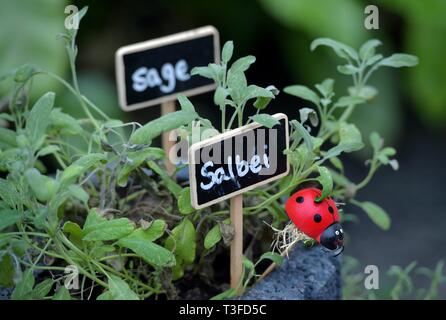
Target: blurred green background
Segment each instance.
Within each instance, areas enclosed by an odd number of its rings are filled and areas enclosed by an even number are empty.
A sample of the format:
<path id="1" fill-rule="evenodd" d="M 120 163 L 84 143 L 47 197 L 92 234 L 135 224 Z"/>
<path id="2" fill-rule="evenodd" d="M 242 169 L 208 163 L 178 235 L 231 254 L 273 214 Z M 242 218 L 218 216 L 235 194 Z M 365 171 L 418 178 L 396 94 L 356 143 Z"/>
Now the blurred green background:
<path id="1" fill-rule="evenodd" d="M 359 107 L 352 117 L 367 137 L 372 130 L 380 132 L 389 144 L 399 149 L 400 171 L 395 173 L 385 168 L 378 174 L 374 182 L 359 195 L 360 200 L 371 200 L 381 204 L 392 216 L 392 229 L 387 232 L 380 231 L 360 212 L 345 210 L 358 216 L 360 223 L 346 226 L 350 236 L 346 253 L 359 259 L 361 267 L 371 263 L 382 268 L 383 272 L 392 264 L 406 265 L 413 260 L 430 267 L 444 257 L 446 218 L 444 201 L 446 174 L 444 167 L 446 128 L 446 0 L 394 0 L 390 1 L 334 0 L 275 0 L 241 1 L 161 0 L 108 2 L 104 1 L 0 0 L 0 75 L 24 63 L 31 63 L 64 76 L 68 77 L 68 67 L 62 41 L 56 39 L 56 34 L 62 32 L 66 5 L 89 6 L 89 12 L 82 22 L 78 39 L 79 52 L 78 65 L 81 89 L 88 97 L 112 116 L 143 122 L 157 116 L 160 110 L 156 107 L 124 114 L 118 107 L 114 75 L 114 53 L 121 46 L 210 24 L 220 30 L 221 42 L 234 39 L 236 56 L 254 54 L 258 60 L 248 73 L 249 82 L 264 86 L 272 84 L 281 89 L 285 86 L 298 83 L 311 86 L 327 77 L 336 79 L 335 91 L 339 97 L 349 84 L 349 79 L 336 72 L 337 57 L 328 50 L 309 51 L 309 44 L 316 37 L 331 37 L 357 48 L 368 38 L 378 38 L 384 43 L 380 51 L 385 55 L 395 52 L 404 52 L 417 55 L 421 61 L 417 67 L 408 69 L 381 69 L 371 80 L 371 84 L 378 88 L 380 95 L 370 104 Z M 58 93 L 57 105 L 76 115 L 80 114 L 75 100 L 55 83 L 41 77 L 35 84 L 32 94 L 35 98 L 48 89 Z M 291 117 L 297 117 L 299 108 L 307 105 L 285 95 L 280 95 L 272 104 L 270 112 L 285 112 Z M 201 114 L 217 121 L 212 103 L 212 94 L 208 93 L 192 99 Z M 348 158 L 347 173 L 353 180 L 362 178 L 367 169 L 364 165 L 366 150 L 362 157 Z M 379 7 L 379 30 L 364 29 L 365 8 L 369 3 Z M 1 82 L 0 93 L 4 97 L 12 83 Z"/>

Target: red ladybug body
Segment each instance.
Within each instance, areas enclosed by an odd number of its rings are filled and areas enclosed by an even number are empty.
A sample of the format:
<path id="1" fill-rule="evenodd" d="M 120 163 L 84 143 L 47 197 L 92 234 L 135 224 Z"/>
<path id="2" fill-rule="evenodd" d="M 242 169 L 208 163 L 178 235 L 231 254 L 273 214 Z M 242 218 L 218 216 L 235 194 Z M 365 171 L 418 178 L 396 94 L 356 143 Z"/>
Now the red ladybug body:
<path id="1" fill-rule="evenodd" d="M 285 210 L 290 218 L 298 229 L 308 236 L 314 239 L 330 250 L 335 250 L 341 252 L 343 248 L 343 229 L 339 222 L 340 216 L 335 203 L 331 198 L 327 198 L 319 202 L 315 200 L 321 196 L 321 191 L 316 188 L 306 188 L 295 193 L 286 201 Z"/>

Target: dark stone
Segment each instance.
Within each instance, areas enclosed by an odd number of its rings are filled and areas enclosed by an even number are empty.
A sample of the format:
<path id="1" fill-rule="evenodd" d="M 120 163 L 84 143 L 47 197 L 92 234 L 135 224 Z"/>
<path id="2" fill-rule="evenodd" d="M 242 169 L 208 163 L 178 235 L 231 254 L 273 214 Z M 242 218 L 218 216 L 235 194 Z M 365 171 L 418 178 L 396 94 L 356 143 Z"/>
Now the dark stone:
<path id="1" fill-rule="evenodd" d="M 0 300 L 9 300 L 11 296 L 12 292 L 12 290 L 11 288 L 7 288 L 0 286 Z"/>
<path id="2" fill-rule="evenodd" d="M 306 248 L 302 246 L 297 246 L 284 261 L 283 265 L 278 268 L 247 292 L 241 299 L 246 300 L 334 300 L 341 299 L 340 257 L 333 257 L 332 253 L 324 251 L 321 246 L 317 246 L 310 248 Z"/>

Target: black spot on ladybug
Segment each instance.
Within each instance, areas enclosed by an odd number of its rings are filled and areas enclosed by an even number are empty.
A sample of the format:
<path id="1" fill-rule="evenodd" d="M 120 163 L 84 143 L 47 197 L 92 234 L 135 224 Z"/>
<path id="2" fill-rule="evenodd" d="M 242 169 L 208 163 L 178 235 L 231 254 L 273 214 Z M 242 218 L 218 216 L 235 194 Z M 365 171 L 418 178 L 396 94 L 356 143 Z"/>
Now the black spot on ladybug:
<path id="1" fill-rule="evenodd" d="M 334 212 L 334 211 L 332 207 L 330 206 L 329 205 L 328 210 L 332 215 Z"/>
<path id="2" fill-rule="evenodd" d="M 316 223 L 317 223 L 321 222 L 322 218 L 320 214 L 315 214 L 313 218 Z"/>
<path id="3" fill-rule="evenodd" d="M 304 198 L 301 196 L 300 196 L 296 198 L 296 202 L 299 203 L 303 203 L 304 202 Z"/>

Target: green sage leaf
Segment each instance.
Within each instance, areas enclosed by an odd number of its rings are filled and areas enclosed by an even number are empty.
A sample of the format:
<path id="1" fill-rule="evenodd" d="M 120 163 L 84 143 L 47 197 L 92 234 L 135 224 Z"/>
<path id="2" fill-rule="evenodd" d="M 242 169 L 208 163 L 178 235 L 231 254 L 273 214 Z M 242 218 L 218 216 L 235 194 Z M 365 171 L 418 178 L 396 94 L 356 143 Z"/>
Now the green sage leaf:
<path id="1" fill-rule="evenodd" d="M 322 193 L 320 197 L 316 198 L 316 202 L 319 202 L 323 200 L 328 197 L 331 193 L 333 188 L 333 180 L 330 172 L 326 167 L 320 166 L 318 167 L 319 175 L 318 180 L 319 182 L 322 186 Z"/>
<path id="2" fill-rule="evenodd" d="M 318 38 L 313 41 L 310 46 L 311 51 L 314 51 L 317 47 L 322 46 L 326 46 L 332 48 L 339 57 L 346 58 L 350 57 L 351 58 L 355 60 L 359 59 L 358 58 L 358 55 L 355 50 L 351 47 L 335 40 L 327 38 Z"/>
<path id="3" fill-rule="evenodd" d="M 204 245 L 205 249 L 209 249 L 208 250 L 215 246 L 222 238 L 221 232 L 219 224 L 216 224 L 215 226 L 211 228 L 205 237 L 204 241 Z"/>
<path id="4" fill-rule="evenodd" d="M 185 215 L 189 214 L 195 211 L 191 204 L 190 190 L 190 186 L 182 189 L 179 195 L 178 200 L 178 207 L 181 213 Z"/>
<path id="5" fill-rule="evenodd" d="M 312 90 L 305 86 L 299 85 L 293 85 L 284 88 L 284 92 L 291 95 L 296 96 L 302 99 L 312 102 L 317 105 L 318 103 L 319 105 L 319 98 L 317 94 Z"/>
<path id="6" fill-rule="evenodd" d="M 194 226 L 189 219 L 185 218 L 181 223 L 172 230 L 171 235 L 166 241 L 165 245 L 168 250 L 174 250 L 175 255 L 186 263 L 191 264 L 195 260 L 196 248 L 196 231 Z"/>
<path id="7" fill-rule="evenodd" d="M 391 222 L 391 221 L 387 213 L 379 206 L 374 203 L 370 202 L 362 202 L 360 205 L 361 207 L 367 214 L 372 221 L 383 230 L 387 230 L 390 228 Z"/>
<path id="8" fill-rule="evenodd" d="M 160 268 L 165 267 L 171 267 L 175 265 L 175 258 L 172 252 L 161 246 L 152 242 L 140 238 L 131 234 L 128 236 L 119 240 L 118 244 L 122 247 L 128 248 L 134 252 L 145 261 L 154 267 Z"/>
<path id="9" fill-rule="evenodd" d="M 45 132 L 51 121 L 49 116 L 53 107 L 55 98 L 55 94 L 53 92 L 49 92 L 44 95 L 35 103 L 28 116 L 25 131 L 26 135 L 34 148 L 36 149 L 43 143 L 45 136 Z"/>
<path id="10" fill-rule="evenodd" d="M 197 113 L 188 111 L 181 110 L 175 112 L 169 113 L 149 122 L 142 127 L 138 129 L 132 134 L 130 138 L 130 142 L 134 144 L 150 144 L 152 140 L 160 135 L 164 132 L 167 132 L 179 128 L 180 126 L 189 124 L 193 121 L 198 117 Z"/>
<path id="11" fill-rule="evenodd" d="M 385 66 L 397 68 L 404 67 L 409 67 L 416 66 L 419 62 L 419 61 L 418 57 L 409 54 L 405 54 L 397 53 L 392 55 L 381 60 L 379 63 L 380 66 Z"/>
<path id="12" fill-rule="evenodd" d="M 224 45 L 222 51 L 222 62 L 224 63 L 228 63 L 231 58 L 232 58 L 234 46 L 233 41 L 227 41 Z"/>
<path id="13" fill-rule="evenodd" d="M 112 296 L 114 300 L 140 300 L 138 296 L 135 292 L 131 290 L 129 286 L 125 281 L 118 277 L 111 274 L 108 278 L 108 282 L 110 290 L 111 296 Z"/>
<path id="14" fill-rule="evenodd" d="M 280 124 L 280 121 L 276 118 L 268 114 L 257 114 L 249 118 L 267 128 L 271 128 L 275 126 L 276 125 Z"/>

